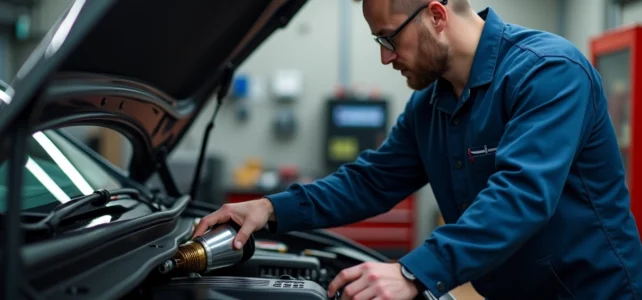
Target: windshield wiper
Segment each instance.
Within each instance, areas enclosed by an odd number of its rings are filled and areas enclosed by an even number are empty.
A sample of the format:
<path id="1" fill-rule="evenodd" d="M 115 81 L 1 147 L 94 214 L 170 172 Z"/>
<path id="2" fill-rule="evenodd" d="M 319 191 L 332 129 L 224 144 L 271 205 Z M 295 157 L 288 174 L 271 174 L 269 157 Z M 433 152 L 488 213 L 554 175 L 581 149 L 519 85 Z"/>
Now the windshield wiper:
<path id="1" fill-rule="evenodd" d="M 45 231 L 47 234 L 54 233 L 62 221 L 69 217 L 75 212 L 86 205 L 90 204 L 96 207 L 101 207 L 111 201 L 118 200 L 125 196 L 129 199 L 131 198 L 146 204 L 154 211 L 159 211 L 160 209 L 149 201 L 141 196 L 139 192 L 136 189 L 126 188 L 109 191 L 104 189 L 98 190 L 91 194 L 78 197 L 58 206 L 43 218 L 35 223 L 23 223 L 22 228 L 27 231 Z"/>

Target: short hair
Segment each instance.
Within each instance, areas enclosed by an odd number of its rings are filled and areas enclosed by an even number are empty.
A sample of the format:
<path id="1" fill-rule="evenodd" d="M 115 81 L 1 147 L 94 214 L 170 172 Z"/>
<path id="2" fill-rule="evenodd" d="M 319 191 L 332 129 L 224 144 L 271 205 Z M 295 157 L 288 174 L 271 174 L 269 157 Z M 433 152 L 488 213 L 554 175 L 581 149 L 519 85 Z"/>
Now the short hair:
<path id="1" fill-rule="evenodd" d="M 404 13 L 408 15 L 418 8 L 426 0 L 390 0 L 392 5 L 392 10 L 396 12 Z M 470 0 L 448 0 L 448 4 L 455 13 L 459 14 L 463 14 L 468 13 L 471 9 Z M 364 0 L 354 0 L 356 2 L 360 2 Z"/>

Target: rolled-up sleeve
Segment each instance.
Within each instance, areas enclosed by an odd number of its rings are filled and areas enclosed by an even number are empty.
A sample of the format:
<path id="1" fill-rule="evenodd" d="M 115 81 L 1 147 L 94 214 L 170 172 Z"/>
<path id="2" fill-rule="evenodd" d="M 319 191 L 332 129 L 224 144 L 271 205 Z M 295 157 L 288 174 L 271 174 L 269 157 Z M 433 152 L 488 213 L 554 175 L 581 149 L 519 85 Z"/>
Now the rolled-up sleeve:
<path id="1" fill-rule="evenodd" d="M 388 137 L 378 149 L 363 151 L 354 162 L 345 164 L 332 174 L 309 184 L 293 184 L 284 192 L 266 196 L 273 204 L 276 223 L 271 225 L 272 230 L 279 232 L 335 227 L 359 221 L 385 212 L 427 183 L 428 179 L 422 164 L 418 150 L 413 119 L 413 105 L 416 92 L 408 102 L 404 111 L 398 118 Z"/>
<path id="2" fill-rule="evenodd" d="M 574 158 L 589 134 L 594 118 L 596 96 L 592 94 L 592 83 L 585 68 L 568 59 L 561 57 L 541 57 L 523 71 L 524 75 L 515 86 L 512 98 L 506 100 L 511 104 L 511 115 L 497 149 L 496 156 L 497 171 L 489 178 L 487 187 L 482 190 L 456 223 L 439 226 L 423 244 L 399 260 L 411 272 L 437 297 L 466 282 L 479 278 L 504 262 L 533 235 L 549 221 L 555 211 Z"/>

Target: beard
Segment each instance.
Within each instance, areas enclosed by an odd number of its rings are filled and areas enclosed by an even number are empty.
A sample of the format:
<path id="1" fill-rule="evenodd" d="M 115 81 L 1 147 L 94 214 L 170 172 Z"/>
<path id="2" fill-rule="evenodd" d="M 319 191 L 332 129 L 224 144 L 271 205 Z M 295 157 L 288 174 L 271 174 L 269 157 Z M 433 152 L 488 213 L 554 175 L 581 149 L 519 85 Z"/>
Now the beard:
<path id="1" fill-rule="evenodd" d="M 414 90 L 422 90 L 426 88 L 443 75 L 449 68 L 449 50 L 447 46 L 439 43 L 428 30 L 421 30 L 419 33 L 419 53 L 414 68 L 406 68 L 410 71 L 407 77 L 407 83 L 410 88 Z"/>

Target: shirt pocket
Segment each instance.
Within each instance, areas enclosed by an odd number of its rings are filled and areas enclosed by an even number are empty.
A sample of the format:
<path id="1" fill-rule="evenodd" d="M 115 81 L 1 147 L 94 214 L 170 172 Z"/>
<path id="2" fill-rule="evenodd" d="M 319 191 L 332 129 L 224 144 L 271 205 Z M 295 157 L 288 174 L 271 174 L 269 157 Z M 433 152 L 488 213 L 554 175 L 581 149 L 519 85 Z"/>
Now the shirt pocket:
<path id="1" fill-rule="evenodd" d="M 498 142 L 493 142 L 491 143 L 483 144 L 467 148 L 468 166 L 469 196 L 471 199 L 475 199 L 479 192 L 488 186 L 488 180 L 497 170 L 495 163 L 496 159 L 497 146 Z"/>
<path id="2" fill-rule="evenodd" d="M 492 143 L 483 144 L 469 147 L 468 146 L 466 156 L 467 154 L 469 170 L 478 173 L 488 173 L 492 174 L 496 170 L 495 161 L 497 149 L 498 142 L 490 142 Z"/>

